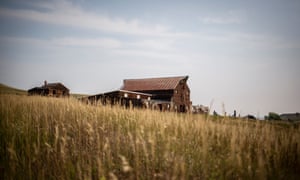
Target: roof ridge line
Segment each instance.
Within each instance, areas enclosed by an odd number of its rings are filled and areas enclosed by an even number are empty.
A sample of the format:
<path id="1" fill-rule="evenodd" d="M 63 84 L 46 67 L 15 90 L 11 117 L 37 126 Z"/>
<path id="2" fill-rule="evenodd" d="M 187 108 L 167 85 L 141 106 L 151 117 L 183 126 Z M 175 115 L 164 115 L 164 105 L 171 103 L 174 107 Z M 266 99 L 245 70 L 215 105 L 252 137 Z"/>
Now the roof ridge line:
<path id="1" fill-rule="evenodd" d="M 142 80 L 146 79 L 144 80 L 155 79 L 165 79 L 169 78 L 167 79 L 171 78 L 169 79 L 174 78 L 184 78 L 182 79 L 190 77 L 187 75 L 184 76 L 174 76 L 160 77 L 156 77 L 142 78 L 138 78 L 124 79 L 124 81 L 127 80 Z"/>

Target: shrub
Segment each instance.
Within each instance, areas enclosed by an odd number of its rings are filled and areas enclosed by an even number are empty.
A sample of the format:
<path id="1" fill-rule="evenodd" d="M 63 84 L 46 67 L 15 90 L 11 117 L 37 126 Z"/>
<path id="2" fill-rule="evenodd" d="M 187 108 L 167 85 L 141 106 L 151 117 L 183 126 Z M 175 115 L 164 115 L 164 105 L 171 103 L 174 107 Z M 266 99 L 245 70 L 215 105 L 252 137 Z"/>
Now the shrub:
<path id="1" fill-rule="evenodd" d="M 274 112 L 269 112 L 268 116 L 264 118 L 267 120 L 281 120 L 280 116 L 278 114 Z"/>

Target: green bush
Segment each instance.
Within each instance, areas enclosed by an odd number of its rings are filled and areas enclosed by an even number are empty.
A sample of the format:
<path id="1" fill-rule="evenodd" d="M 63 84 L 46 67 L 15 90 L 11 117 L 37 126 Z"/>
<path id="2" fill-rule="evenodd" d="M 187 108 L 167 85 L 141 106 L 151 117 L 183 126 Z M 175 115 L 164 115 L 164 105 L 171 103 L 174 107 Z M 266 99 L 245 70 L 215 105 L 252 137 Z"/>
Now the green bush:
<path id="1" fill-rule="evenodd" d="M 281 120 L 280 116 L 276 113 L 274 112 L 269 112 L 269 115 L 266 117 L 264 118 L 267 120 Z"/>

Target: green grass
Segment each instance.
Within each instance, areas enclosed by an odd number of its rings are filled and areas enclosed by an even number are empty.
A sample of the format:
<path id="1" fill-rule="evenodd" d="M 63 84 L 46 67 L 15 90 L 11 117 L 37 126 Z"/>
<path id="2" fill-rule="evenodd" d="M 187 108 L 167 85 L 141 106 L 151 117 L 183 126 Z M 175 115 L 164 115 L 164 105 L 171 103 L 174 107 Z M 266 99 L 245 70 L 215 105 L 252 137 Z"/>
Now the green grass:
<path id="1" fill-rule="evenodd" d="M 283 125 L 260 121 L 252 121 L 224 118 L 218 119 L 206 118 L 200 115 L 168 113 L 147 110 L 127 109 L 120 107 L 86 105 L 73 98 L 54 98 L 7 95 L 0 95 L 0 173 L 0 179 L 138 179 L 299 179 L 300 173 L 300 133 L 298 125 Z"/>

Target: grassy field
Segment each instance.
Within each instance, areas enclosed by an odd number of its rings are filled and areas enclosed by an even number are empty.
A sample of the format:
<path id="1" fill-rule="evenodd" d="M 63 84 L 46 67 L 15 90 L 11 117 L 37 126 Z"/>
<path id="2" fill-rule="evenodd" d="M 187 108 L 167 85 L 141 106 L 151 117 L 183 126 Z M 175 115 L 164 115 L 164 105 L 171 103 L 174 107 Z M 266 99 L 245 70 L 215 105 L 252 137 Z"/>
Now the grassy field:
<path id="1" fill-rule="evenodd" d="M 57 98 L 35 97 L 12 95 L 0 95 L 0 179 L 154 179 L 300 179 L 300 133 L 298 124 L 277 124 L 261 121 L 250 121 L 224 118 L 220 119 L 189 114 L 163 113 L 149 110 L 127 109 L 120 107 L 85 105 L 73 98 L 61 99 Z"/>

